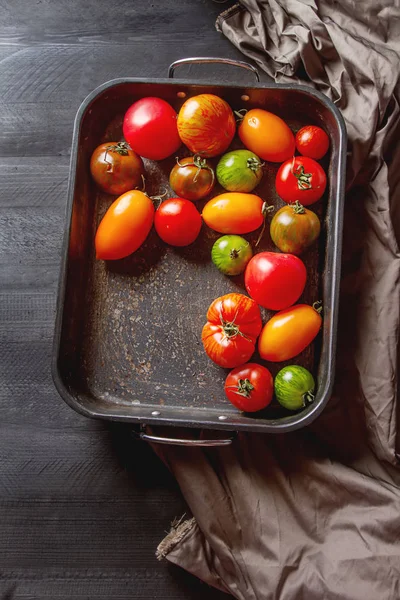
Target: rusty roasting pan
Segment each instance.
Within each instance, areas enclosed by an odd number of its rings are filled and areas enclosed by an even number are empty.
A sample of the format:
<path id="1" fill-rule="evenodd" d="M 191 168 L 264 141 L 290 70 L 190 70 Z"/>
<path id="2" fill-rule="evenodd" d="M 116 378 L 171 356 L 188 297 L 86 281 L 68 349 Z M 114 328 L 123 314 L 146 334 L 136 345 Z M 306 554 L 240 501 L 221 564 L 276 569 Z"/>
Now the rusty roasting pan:
<path id="1" fill-rule="evenodd" d="M 170 66 L 168 79 L 116 79 L 103 84 L 85 99 L 77 112 L 73 136 L 67 206 L 67 217 L 59 289 L 52 370 L 55 384 L 60 394 L 71 407 L 86 416 L 128 422 L 137 426 L 142 438 L 167 443 L 218 445 L 231 443 L 231 436 L 221 437 L 221 430 L 283 433 L 308 425 L 320 414 L 329 399 L 333 386 L 337 329 L 346 149 L 346 131 L 342 116 L 330 100 L 310 87 L 260 83 L 257 71 L 249 64 L 225 59 L 195 58 L 178 61 Z M 95 260 L 94 239 L 97 226 L 114 198 L 98 192 L 90 177 L 89 164 L 92 152 L 100 143 L 122 139 L 122 122 L 125 111 L 134 101 L 149 95 L 165 99 L 178 111 L 187 97 L 203 93 L 213 93 L 225 99 L 233 109 L 260 107 L 279 115 L 296 131 L 305 124 L 321 125 L 330 137 L 331 149 L 322 164 L 328 175 L 328 185 L 323 199 L 311 207 L 320 216 L 322 229 L 318 242 L 301 256 L 308 270 L 306 289 L 299 301 L 311 304 L 320 299 L 323 303 L 323 327 L 315 342 L 299 356 L 285 364 L 299 363 L 311 370 L 317 381 L 316 400 L 300 413 L 289 413 L 275 403 L 255 415 L 240 413 L 226 400 L 223 385 L 228 371 L 217 367 L 206 355 L 201 344 L 201 332 L 209 305 L 217 297 L 233 291 L 246 293 L 242 276 L 230 278 L 220 273 L 210 261 L 211 244 L 221 235 L 203 226 L 200 236 L 192 246 L 179 249 L 165 245 L 153 230 L 142 247 L 126 259 L 106 262 Z M 251 70 L 257 81 L 252 85 L 201 83 L 173 78 L 174 70 L 180 63 L 222 62 Z M 175 163 L 175 156 L 159 162 L 145 160 L 147 191 L 151 196 L 167 189 L 171 198 L 175 195 L 168 185 L 169 172 Z M 274 177 L 279 165 L 267 164 L 264 178 L 255 192 L 277 208 L 283 205 L 274 188 Z M 146 434 L 145 425 L 178 426 L 197 429 L 203 434 L 181 439 Z M 258 250 L 277 250 L 270 240 L 268 223 Z M 284 364 L 265 364 L 274 375 Z M 178 153 L 180 157 L 191 155 L 183 145 Z M 254 242 L 259 232 L 244 237 Z M 263 322 L 271 315 L 262 309 Z M 233 147 L 241 147 L 239 138 L 235 138 Z M 217 185 L 211 195 L 223 192 Z"/>

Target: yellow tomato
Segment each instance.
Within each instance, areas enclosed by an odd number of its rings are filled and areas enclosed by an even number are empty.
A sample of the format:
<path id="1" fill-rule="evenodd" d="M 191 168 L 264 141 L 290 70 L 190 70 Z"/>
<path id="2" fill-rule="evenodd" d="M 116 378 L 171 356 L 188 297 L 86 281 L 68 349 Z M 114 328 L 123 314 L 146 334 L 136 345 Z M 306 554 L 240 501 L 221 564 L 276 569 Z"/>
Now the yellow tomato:
<path id="1" fill-rule="evenodd" d="M 276 115 L 263 109 L 251 109 L 245 115 L 238 129 L 239 136 L 244 145 L 258 156 L 264 160 L 274 162 L 282 162 L 290 158 L 294 155 L 295 147 L 295 139 L 293 133 L 284 121 Z"/>
<path id="2" fill-rule="evenodd" d="M 107 211 L 99 225 L 95 238 L 96 258 L 106 260 L 112 260 L 124 258 L 138 249 L 143 243 L 147 237 L 151 229 L 154 218 L 154 207 L 150 198 L 142 192 L 138 190 L 133 190 L 125 193 L 115 200 Z"/>
<path id="3" fill-rule="evenodd" d="M 228 192 L 217 196 L 210 200 L 203 208 L 202 216 L 205 223 L 212 229 L 218 232 L 228 234 L 245 234 L 254 231 L 262 225 L 264 220 L 264 215 L 263 211 L 264 203 L 262 199 L 257 195 L 237 192 Z"/>
<path id="4" fill-rule="evenodd" d="M 261 358 L 268 361 L 275 362 L 286 361 L 300 354 L 313 340 L 319 331 L 322 323 L 322 319 L 317 309 L 312 306 L 304 304 L 298 304 L 277 313 L 266 323 L 261 332 L 258 343 L 258 348 Z"/>

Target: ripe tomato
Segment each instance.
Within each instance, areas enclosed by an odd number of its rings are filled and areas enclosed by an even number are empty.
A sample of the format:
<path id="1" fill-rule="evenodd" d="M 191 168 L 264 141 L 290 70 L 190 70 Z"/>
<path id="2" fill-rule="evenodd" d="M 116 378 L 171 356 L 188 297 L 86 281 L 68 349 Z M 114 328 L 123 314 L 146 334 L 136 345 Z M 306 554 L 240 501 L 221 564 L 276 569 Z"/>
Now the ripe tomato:
<path id="1" fill-rule="evenodd" d="M 256 195 L 236 192 L 232 193 L 227 192 L 213 198 L 204 206 L 202 214 L 205 223 L 212 229 L 218 232 L 228 234 L 245 234 L 253 231 L 260 227 L 264 221 L 264 210 L 265 204 L 261 198 Z"/>
<path id="2" fill-rule="evenodd" d="M 211 256 L 214 265 L 224 274 L 232 276 L 238 275 L 244 271 L 249 261 L 253 255 L 252 247 L 248 241 L 242 237 L 237 235 L 226 235 L 217 239 L 212 247 Z"/>
<path id="3" fill-rule="evenodd" d="M 171 171 L 169 179 L 170 186 L 177 195 L 190 200 L 195 201 L 205 197 L 211 192 L 215 184 L 215 176 L 214 171 L 210 164 L 203 158 L 198 155 L 181 159 L 177 159 L 177 163 Z"/>
<path id="4" fill-rule="evenodd" d="M 110 142 L 99 145 L 94 151 L 91 158 L 90 167 L 91 174 L 97 185 L 103 192 L 114 195 L 120 195 L 125 192 L 133 189 L 141 184 L 141 179 L 144 172 L 144 166 L 141 158 L 130 148 L 126 142 Z"/>
<path id="5" fill-rule="evenodd" d="M 157 232 L 161 239 L 166 243 L 175 246 L 182 247 L 193 243 L 198 236 L 201 228 L 202 222 L 201 216 L 192 202 L 186 199 L 178 198 L 172 198 L 165 201 L 160 205 L 155 214 L 154 224 Z"/>
<path id="6" fill-rule="evenodd" d="M 312 204 L 321 198 L 325 190 L 327 181 L 325 173 L 323 169 L 316 161 L 311 158 L 305 157 L 295 157 L 282 164 L 277 172 L 275 184 L 278 195 L 287 203 L 291 203 L 297 200 L 304 206 Z"/>
<path id="7" fill-rule="evenodd" d="M 294 204 L 288 205 L 281 208 L 273 217 L 270 224 L 270 232 L 271 238 L 277 247 L 283 252 L 299 255 L 318 238 L 320 231 L 320 221 L 317 215 L 312 211 L 305 208 L 297 201 Z"/>
<path id="8" fill-rule="evenodd" d="M 247 363 L 232 370 L 228 375 L 225 382 L 225 392 L 228 399 L 235 407 L 242 411 L 249 412 L 255 412 L 267 407 L 271 402 L 273 394 L 273 378 L 270 372 L 266 367 L 253 363 Z"/>
<path id="9" fill-rule="evenodd" d="M 308 305 L 303 304 L 299 304 L 276 313 L 265 325 L 261 333 L 258 344 L 259 355 L 265 360 L 275 362 L 286 361 L 300 354 L 313 340 L 321 328 L 322 320 L 318 309 Z"/>
<path id="10" fill-rule="evenodd" d="M 184 103 L 179 112 L 177 122 L 179 135 L 183 143 L 194 153 L 206 157 L 212 157 L 222 153 L 228 148 L 235 134 L 236 128 L 236 124 L 234 115 L 228 103 L 221 98 L 212 94 L 201 94 L 188 99 Z"/>
<path id="11" fill-rule="evenodd" d="M 166 158 L 178 149 L 181 144 L 177 128 L 177 114 L 170 104 L 160 98 L 152 97 L 145 97 L 132 104 L 130 108 L 126 112 L 123 123 L 123 133 L 125 138 L 133 150 L 143 157 L 154 160 L 161 160 Z"/>
<path id="12" fill-rule="evenodd" d="M 255 301 L 242 294 L 236 293 L 231 293 L 215 299 L 210 306 L 207 313 L 207 322 L 202 329 L 202 341 L 207 355 L 218 365 L 225 368 L 233 368 L 248 361 L 254 352 L 256 340 L 261 330 L 262 325 L 260 311 Z"/>
<path id="13" fill-rule="evenodd" d="M 291 254 L 285 254 L 270 252 L 262 252 L 255 255 L 249 262 L 246 268 L 245 275 L 245 284 L 248 294 L 259 304 L 265 308 L 272 310 L 280 310 L 288 307 L 298 300 L 304 289 L 307 275 L 304 263 L 297 257 Z"/>
<path id="14" fill-rule="evenodd" d="M 142 245 L 150 231 L 153 223 L 154 215 L 154 207 L 150 198 L 142 192 L 138 190 L 133 190 L 125 193 L 115 200 L 109 208 L 103 218 L 97 230 L 95 238 L 96 258 L 106 260 L 112 260 L 124 258 L 134 252 Z"/>
<path id="15" fill-rule="evenodd" d="M 314 401 L 315 382 L 311 373 L 303 367 L 298 365 L 289 365 L 280 370 L 275 377 L 274 388 L 276 398 L 283 407 L 289 410 L 298 410 L 305 407 Z"/>
<path id="16" fill-rule="evenodd" d="M 321 159 L 327 152 L 329 148 L 329 138 L 325 131 L 319 127 L 311 125 L 309 125 L 302 128 L 297 132 L 295 140 L 297 149 L 301 155 L 312 158 L 316 160 Z"/>
<path id="17" fill-rule="evenodd" d="M 281 162 L 293 156 L 295 149 L 295 142 L 293 133 L 284 121 L 276 115 L 263 109 L 256 108 L 248 111 L 244 116 L 238 130 L 239 136 L 243 144 L 251 151 L 264 160 L 274 162 Z"/>
<path id="18" fill-rule="evenodd" d="M 234 150 L 223 155 L 219 161 L 216 169 L 216 173 L 219 184 L 228 191 L 237 192 L 251 192 L 260 182 L 263 176 L 263 164 L 259 158 L 253 152 L 243 149 Z"/>

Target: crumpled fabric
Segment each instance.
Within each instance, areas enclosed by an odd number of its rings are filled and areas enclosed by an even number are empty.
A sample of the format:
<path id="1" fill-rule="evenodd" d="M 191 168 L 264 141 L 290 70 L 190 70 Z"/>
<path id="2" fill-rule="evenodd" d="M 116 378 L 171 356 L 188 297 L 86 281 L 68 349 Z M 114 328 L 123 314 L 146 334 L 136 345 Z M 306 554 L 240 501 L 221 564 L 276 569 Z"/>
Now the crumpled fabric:
<path id="1" fill-rule="evenodd" d="M 243 0 L 219 16 L 216 27 L 241 51 L 278 82 L 297 82 L 313 86 L 328 96 L 343 113 L 349 136 L 336 378 L 333 397 L 321 416 L 310 427 L 293 433 L 277 435 L 240 434 L 229 448 L 209 449 L 153 446 L 176 477 L 194 518 L 177 526 L 160 546 L 159 554 L 239 600 L 398 600 L 400 596 L 400 484 L 398 426 L 399 307 L 400 297 L 400 122 L 399 99 L 400 51 L 400 13 L 398 0 Z"/>

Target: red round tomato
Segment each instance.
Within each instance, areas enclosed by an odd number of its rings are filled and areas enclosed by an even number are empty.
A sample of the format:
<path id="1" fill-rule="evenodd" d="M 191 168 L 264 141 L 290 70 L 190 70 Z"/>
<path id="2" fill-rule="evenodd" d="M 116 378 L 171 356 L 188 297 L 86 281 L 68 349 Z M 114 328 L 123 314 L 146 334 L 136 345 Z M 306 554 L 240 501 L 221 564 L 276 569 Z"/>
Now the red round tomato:
<path id="1" fill-rule="evenodd" d="M 319 127 L 313 125 L 309 125 L 302 128 L 297 132 L 295 140 L 296 142 L 296 148 L 301 155 L 318 160 L 322 158 L 327 152 L 329 148 L 329 138 L 325 131 Z"/>
<path id="2" fill-rule="evenodd" d="M 107 142 L 97 147 L 93 152 L 90 163 L 90 170 L 93 178 L 97 185 L 103 192 L 114 195 L 120 195 L 139 186 L 144 172 L 143 160 L 130 148 L 126 142 Z"/>
<path id="3" fill-rule="evenodd" d="M 212 190 L 215 184 L 215 176 L 214 171 L 210 164 L 206 160 L 198 155 L 181 159 L 177 159 L 177 163 L 171 171 L 169 179 L 170 186 L 178 196 L 194 201 L 201 199 L 208 195 Z"/>
<path id="4" fill-rule="evenodd" d="M 311 343 L 318 333 L 322 324 L 322 318 L 320 314 L 321 308 L 304 304 L 299 304 L 276 313 L 265 325 L 258 340 L 258 348 L 260 356 L 265 360 L 273 362 L 279 362 L 288 360 L 298 355 Z"/>
<path id="5" fill-rule="evenodd" d="M 225 393 L 229 401 L 237 408 L 242 411 L 249 412 L 255 412 L 265 408 L 270 404 L 273 394 L 273 378 L 269 370 L 265 367 L 255 363 L 247 363 L 236 368 L 229 373 L 225 382 Z"/>
<path id="6" fill-rule="evenodd" d="M 154 97 L 145 97 L 132 104 L 130 108 L 126 112 L 123 123 L 123 133 L 126 140 L 134 151 L 146 158 L 154 160 L 161 160 L 166 158 L 176 151 L 181 144 L 177 128 L 177 114 L 170 104 L 160 98 Z"/>
<path id="7" fill-rule="evenodd" d="M 199 235 L 202 223 L 201 215 L 191 201 L 181 198 L 172 198 L 165 201 L 160 205 L 155 214 L 154 224 L 157 232 L 160 237 L 164 242 L 173 246 L 183 247 L 193 243 Z"/>
<path id="8" fill-rule="evenodd" d="M 202 341 L 207 355 L 219 366 L 227 368 L 233 368 L 247 362 L 254 352 L 256 340 L 261 330 L 262 324 L 260 311 L 255 301 L 242 294 L 236 293 L 231 293 L 215 299 L 210 306 L 207 313 L 207 322 L 202 329 Z"/>
<path id="9" fill-rule="evenodd" d="M 116 199 L 106 212 L 97 230 L 95 238 L 96 259 L 113 260 L 120 259 L 129 255 L 138 249 L 145 240 L 151 229 L 154 218 L 154 207 L 150 198 L 142 192 L 138 190 L 133 190 L 127 192 Z"/>
<path id="10" fill-rule="evenodd" d="M 228 103 L 218 96 L 211 94 L 201 94 L 188 99 L 184 103 L 179 112 L 177 122 L 179 135 L 183 143 L 195 154 L 199 154 L 204 157 L 213 157 L 223 153 L 229 146 L 235 134 L 236 126 L 235 118 L 233 112 Z"/>
<path id="11" fill-rule="evenodd" d="M 304 289 L 307 275 L 305 266 L 301 259 L 294 255 L 288 254 L 269 252 L 262 252 L 255 255 L 249 262 L 246 268 L 245 275 L 245 283 L 246 289 L 250 296 L 259 304 L 265 308 L 272 310 L 280 310 L 288 307 L 298 300 Z"/>
<path id="12" fill-rule="evenodd" d="M 288 160 L 281 165 L 277 173 L 275 182 L 277 194 L 286 202 L 290 203 L 298 201 L 304 206 L 312 204 L 320 199 L 324 193 L 327 181 L 325 173 L 323 169 L 314 159 L 301 156 Z"/>
<path id="13" fill-rule="evenodd" d="M 295 140 L 292 132 L 285 122 L 278 116 L 266 110 L 256 108 L 248 111 L 244 116 L 238 130 L 239 136 L 244 146 L 264 160 L 274 162 L 281 162 L 293 156 L 295 149 Z"/>

